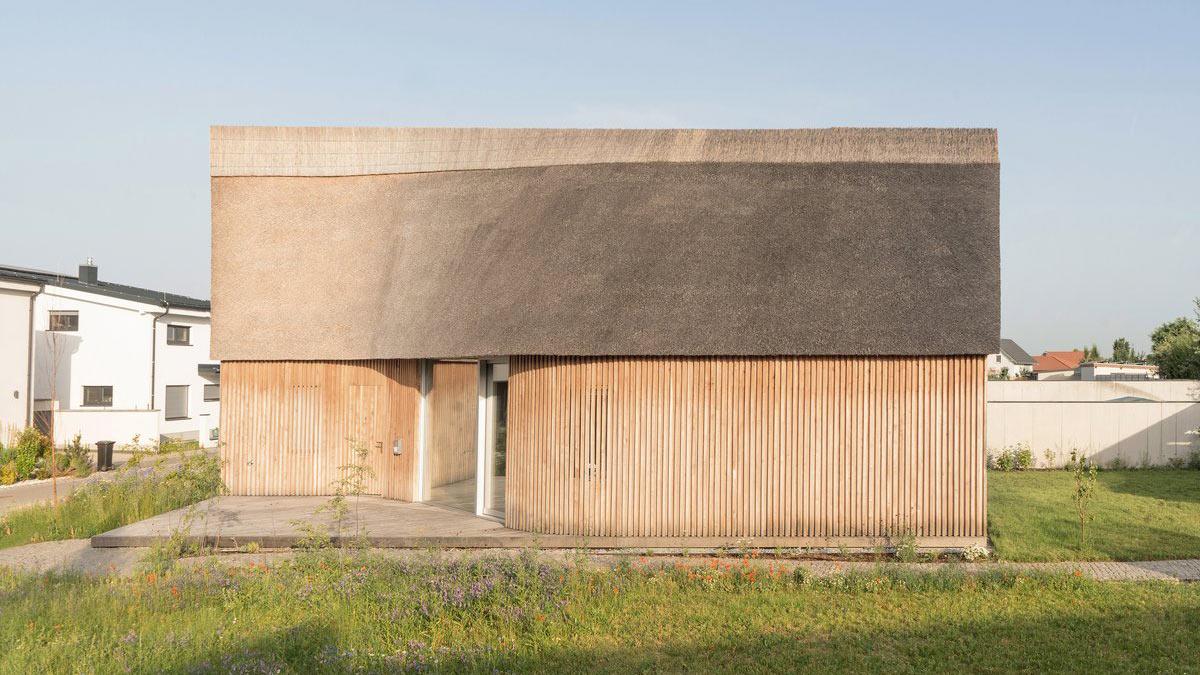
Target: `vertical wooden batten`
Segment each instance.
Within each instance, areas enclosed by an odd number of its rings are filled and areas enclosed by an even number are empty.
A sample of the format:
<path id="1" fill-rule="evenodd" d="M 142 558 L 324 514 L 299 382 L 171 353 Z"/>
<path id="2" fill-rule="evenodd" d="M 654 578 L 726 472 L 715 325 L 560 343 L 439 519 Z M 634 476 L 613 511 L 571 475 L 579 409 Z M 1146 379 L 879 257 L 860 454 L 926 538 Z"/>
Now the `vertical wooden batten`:
<path id="1" fill-rule="evenodd" d="M 420 379 L 417 360 L 366 360 L 358 361 L 227 361 L 222 364 L 221 447 L 223 480 L 234 495 L 329 495 L 344 466 L 354 462 L 352 447 L 355 442 L 367 448 L 367 462 L 376 474 L 369 486 L 370 492 L 397 499 L 412 500 L 415 492 Z M 399 454 L 393 454 L 393 446 L 398 443 Z"/>
<path id="2" fill-rule="evenodd" d="M 983 356 L 710 358 L 536 357 L 510 358 L 506 525 L 516 529 L 562 535 L 641 537 L 796 537 L 819 538 L 900 536 L 974 538 L 986 537 Z"/>

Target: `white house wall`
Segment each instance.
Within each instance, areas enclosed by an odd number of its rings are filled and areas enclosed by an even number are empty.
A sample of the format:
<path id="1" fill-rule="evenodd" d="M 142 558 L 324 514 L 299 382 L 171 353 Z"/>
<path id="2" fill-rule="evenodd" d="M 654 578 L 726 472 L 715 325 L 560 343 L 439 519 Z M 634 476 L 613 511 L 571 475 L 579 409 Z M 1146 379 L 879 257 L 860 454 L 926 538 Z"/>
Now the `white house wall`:
<path id="1" fill-rule="evenodd" d="M 1002 353 L 996 353 L 987 356 L 987 365 L 989 374 L 996 374 L 1006 367 L 1009 377 L 1016 377 L 1031 370 L 1031 366 L 1023 365 L 1018 365 Z"/>
<path id="2" fill-rule="evenodd" d="M 47 286 L 35 303 L 36 358 L 35 365 L 36 399 L 51 399 L 51 383 L 57 359 L 57 388 L 54 392 L 59 411 L 83 409 L 83 386 L 113 386 L 112 410 L 151 410 L 150 394 L 151 326 L 153 306 Z M 79 330 L 74 332 L 48 332 L 50 311 L 77 311 L 79 315 Z M 55 358 L 57 340 L 59 357 Z"/>
<path id="3" fill-rule="evenodd" d="M 210 445 L 208 430 L 218 425 L 219 413 L 219 402 L 204 402 L 203 397 L 204 385 L 217 383 L 199 375 L 197 367 L 199 363 L 209 363 L 210 321 L 206 316 L 198 316 L 196 312 L 180 313 L 173 312 L 159 319 L 155 338 L 157 343 L 156 356 L 155 400 L 159 413 L 160 434 L 201 441 L 204 445 Z M 168 385 L 188 385 L 188 419 L 168 420 L 165 416 L 166 389 Z M 167 345 L 168 325 L 185 325 L 190 327 L 190 345 Z"/>
<path id="4" fill-rule="evenodd" d="M 0 442 L 7 442 L 10 434 L 26 425 L 30 402 L 30 367 L 29 363 L 30 317 L 30 299 L 37 286 L 0 282 Z"/>
<path id="5" fill-rule="evenodd" d="M 55 421 L 56 435 L 61 443 L 69 441 L 78 433 L 82 442 L 90 446 L 99 440 L 112 440 L 119 446 L 132 444 L 135 438 L 143 445 L 154 441 L 158 436 L 158 411 L 150 410 L 125 410 L 89 409 L 59 411 Z"/>
<path id="6" fill-rule="evenodd" d="M 220 403 L 203 401 L 204 384 L 216 383 L 199 376 L 197 365 L 209 362 L 210 321 L 207 312 L 175 310 L 165 316 L 163 307 L 60 287 L 48 286 L 35 302 L 34 315 L 35 346 L 34 385 L 36 409 L 49 409 L 56 340 L 59 346 L 55 442 L 66 443 L 78 432 L 87 445 L 99 440 L 112 440 L 120 444 L 129 443 L 136 433 L 146 443 L 164 435 L 197 440 L 210 446 L 208 430 L 217 424 Z M 188 385 L 188 418 L 168 421 L 165 417 L 166 386 Z M 83 386 L 113 386 L 113 406 L 104 408 L 83 406 Z M 79 316 L 79 331 L 48 332 L 50 311 L 76 311 Z M 190 345 L 167 345 L 167 327 L 170 323 L 191 326 Z"/>

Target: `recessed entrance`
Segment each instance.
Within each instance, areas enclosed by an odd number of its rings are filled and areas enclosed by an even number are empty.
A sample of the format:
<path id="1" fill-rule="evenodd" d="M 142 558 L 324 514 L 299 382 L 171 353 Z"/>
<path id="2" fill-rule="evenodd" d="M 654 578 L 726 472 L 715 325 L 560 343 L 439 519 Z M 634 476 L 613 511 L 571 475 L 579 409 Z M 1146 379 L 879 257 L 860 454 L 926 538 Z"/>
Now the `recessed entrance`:
<path id="1" fill-rule="evenodd" d="M 477 503 L 478 397 L 478 361 L 435 361 L 426 365 L 426 453 L 424 467 L 425 500 L 435 505 L 475 512 Z"/>
<path id="2" fill-rule="evenodd" d="M 425 501 L 435 505 L 462 510 L 503 520 L 504 514 L 507 455 L 507 407 L 508 363 L 502 360 L 481 361 L 434 361 L 426 364 L 425 381 L 426 431 L 424 471 Z"/>

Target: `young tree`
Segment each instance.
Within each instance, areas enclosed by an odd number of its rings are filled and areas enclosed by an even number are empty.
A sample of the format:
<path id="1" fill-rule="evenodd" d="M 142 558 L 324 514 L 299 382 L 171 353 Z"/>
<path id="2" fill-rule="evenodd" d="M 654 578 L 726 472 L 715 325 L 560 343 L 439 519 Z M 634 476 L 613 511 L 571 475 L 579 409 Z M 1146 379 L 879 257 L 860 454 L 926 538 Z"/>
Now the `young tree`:
<path id="1" fill-rule="evenodd" d="M 57 478 L 57 460 L 55 440 L 57 419 L 58 399 L 58 382 L 61 365 L 66 352 L 66 340 L 57 331 L 46 331 L 47 367 L 49 371 L 50 398 L 51 402 L 49 430 L 49 468 L 51 480 L 52 504 L 56 509 L 58 505 Z"/>
<path id="2" fill-rule="evenodd" d="M 1072 472 L 1075 484 L 1075 488 L 1071 496 L 1076 509 L 1079 523 L 1080 547 L 1080 552 L 1084 553 L 1087 549 L 1087 523 L 1094 519 L 1094 514 L 1091 510 L 1091 505 L 1096 493 L 1097 479 L 1097 467 L 1076 451 L 1072 451 L 1068 467 Z"/>
<path id="3" fill-rule="evenodd" d="M 1083 361 L 1088 362 L 1102 361 L 1097 345 L 1094 342 L 1090 347 L 1086 347 L 1082 350 L 1084 354 Z"/>

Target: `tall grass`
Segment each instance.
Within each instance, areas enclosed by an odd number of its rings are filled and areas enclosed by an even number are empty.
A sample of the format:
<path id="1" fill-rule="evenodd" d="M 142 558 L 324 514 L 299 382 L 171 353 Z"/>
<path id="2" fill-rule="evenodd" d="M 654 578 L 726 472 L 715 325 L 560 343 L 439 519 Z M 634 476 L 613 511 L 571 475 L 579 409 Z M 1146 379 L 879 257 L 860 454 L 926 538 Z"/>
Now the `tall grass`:
<path id="1" fill-rule="evenodd" d="M 47 503 L 14 510 L 0 517 L 0 549 L 35 542 L 88 537 L 218 495 L 222 488 L 218 458 L 201 451 L 184 455 L 180 465 L 170 469 L 163 468 L 163 459 L 148 465 L 137 459 L 122 467 L 114 476 L 96 480 L 81 487 L 60 503 L 57 509 Z"/>
<path id="2" fill-rule="evenodd" d="M 129 578 L 86 579 L 79 576 L 0 574 L 0 672 L 567 672 L 1055 672 L 1187 672 L 1195 662 L 1195 636 L 1200 629 L 1200 586 L 1162 583 L 1099 583 L 1068 576 L 1031 575 L 1002 572 L 973 576 L 949 571 L 928 576 L 880 569 L 819 579 L 785 570 L 700 563 L 666 567 L 630 564 L 613 569 L 549 559 L 535 554 L 459 559 L 439 553 L 396 560 L 373 554 L 340 555 L 334 552 L 303 555 L 279 564 L 229 567 L 216 563 Z"/>

